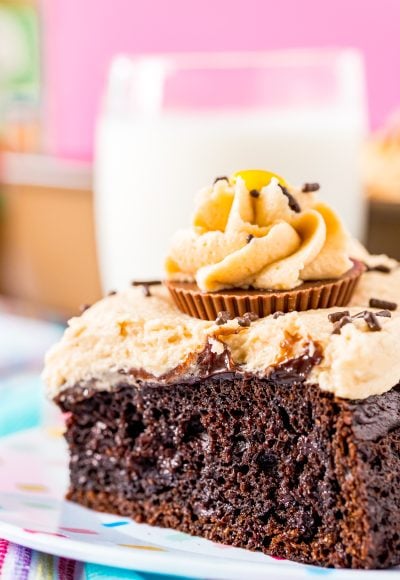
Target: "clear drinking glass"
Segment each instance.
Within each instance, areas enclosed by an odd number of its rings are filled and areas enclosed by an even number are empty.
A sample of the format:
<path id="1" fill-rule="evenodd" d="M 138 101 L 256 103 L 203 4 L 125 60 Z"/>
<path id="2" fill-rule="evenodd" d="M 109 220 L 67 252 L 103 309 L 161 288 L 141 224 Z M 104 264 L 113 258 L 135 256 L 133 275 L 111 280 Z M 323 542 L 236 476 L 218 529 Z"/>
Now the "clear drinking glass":
<path id="1" fill-rule="evenodd" d="M 354 235 L 362 235 L 364 215 L 358 172 L 358 153 L 366 128 L 366 107 L 362 58 L 356 50 L 301 50 L 269 53 L 215 54 L 189 54 L 139 57 L 118 56 L 112 64 L 97 129 L 95 175 L 96 213 L 100 266 L 105 289 L 123 287 L 132 279 L 162 278 L 163 261 L 171 235 L 177 229 L 188 225 L 193 206 L 193 196 L 198 189 L 212 182 L 216 176 L 227 175 L 244 168 L 266 168 L 281 174 L 291 183 L 300 184 L 306 181 L 318 181 L 321 185 L 321 196 L 339 211 Z"/>

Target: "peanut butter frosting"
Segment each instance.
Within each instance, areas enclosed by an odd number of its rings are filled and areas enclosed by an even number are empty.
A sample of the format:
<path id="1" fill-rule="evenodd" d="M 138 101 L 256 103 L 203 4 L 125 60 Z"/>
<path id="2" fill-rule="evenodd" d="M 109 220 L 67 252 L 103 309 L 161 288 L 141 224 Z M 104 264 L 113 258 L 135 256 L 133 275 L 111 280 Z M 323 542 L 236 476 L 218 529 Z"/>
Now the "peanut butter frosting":
<path id="1" fill-rule="evenodd" d="M 167 280 L 196 282 L 201 291 L 210 292 L 231 288 L 250 288 L 273 290 L 289 290 L 297 287 L 305 281 L 338 278 L 352 267 L 348 252 L 349 238 L 340 220 L 329 206 L 319 201 L 313 191 L 307 192 L 289 186 L 280 177 L 261 171 L 249 171 L 236 174 L 234 178 L 218 180 L 212 187 L 201 190 L 198 195 L 191 229 L 177 232 L 172 241 L 166 264 Z M 250 189 L 255 175 L 266 183 L 258 189 Z"/>
<path id="2" fill-rule="evenodd" d="M 327 316 L 339 309 L 326 309 L 290 313 L 277 317 L 273 315 L 254 321 L 247 327 L 241 326 L 236 318 L 221 325 L 193 318 L 178 311 L 165 287 L 151 286 L 150 296 L 146 296 L 141 287 L 133 287 L 99 301 L 80 316 L 71 319 L 63 338 L 47 355 L 43 376 L 50 397 L 55 397 L 63 390 L 78 384 L 99 389 L 112 389 L 122 382 L 136 388 L 138 372 L 142 381 L 169 382 L 168 374 L 177 369 L 180 381 L 184 380 L 185 366 L 208 345 L 215 354 L 227 352 L 237 371 L 264 376 L 276 365 L 317 349 L 322 354 L 307 380 L 340 397 L 351 399 L 361 399 L 390 390 L 400 380 L 400 314 L 392 311 L 391 316 L 379 316 L 380 331 L 374 333 L 362 317 L 356 318 L 342 327 L 339 333 L 333 333 L 334 326 Z M 400 295 L 400 269 L 395 262 L 390 262 L 394 270 L 390 273 L 370 271 L 362 276 L 349 309 L 349 315 L 354 316 L 366 308 L 373 313 L 377 310 L 369 307 L 370 296 L 397 302 Z"/>

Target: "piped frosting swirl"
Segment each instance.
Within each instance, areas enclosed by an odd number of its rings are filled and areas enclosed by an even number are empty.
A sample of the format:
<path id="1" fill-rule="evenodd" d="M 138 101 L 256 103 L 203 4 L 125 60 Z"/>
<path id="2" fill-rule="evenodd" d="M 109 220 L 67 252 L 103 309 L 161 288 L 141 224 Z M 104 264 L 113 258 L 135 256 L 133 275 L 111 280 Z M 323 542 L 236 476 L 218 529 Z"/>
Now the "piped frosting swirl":
<path id="1" fill-rule="evenodd" d="M 348 255 L 348 236 L 340 220 L 329 206 L 317 200 L 314 192 L 304 193 L 300 190 L 287 186 L 281 178 L 264 172 L 269 177 L 266 185 L 256 190 L 251 187 L 250 173 L 254 181 L 254 174 L 263 172 L 244 172 L 229 180 L 218 180 L 212 187 L 201 190 L 196 201 L 196 207 L 191 229 L 179 231 L 174 236 L 166 263 L 166 276 L 171 280 L 196 282 L 201 290 L 211 292 L 229 288 L 250 288 L 273 290 L 289 290 L 297 287 L 305 281 L 339 278 L 353 266 Z"/>

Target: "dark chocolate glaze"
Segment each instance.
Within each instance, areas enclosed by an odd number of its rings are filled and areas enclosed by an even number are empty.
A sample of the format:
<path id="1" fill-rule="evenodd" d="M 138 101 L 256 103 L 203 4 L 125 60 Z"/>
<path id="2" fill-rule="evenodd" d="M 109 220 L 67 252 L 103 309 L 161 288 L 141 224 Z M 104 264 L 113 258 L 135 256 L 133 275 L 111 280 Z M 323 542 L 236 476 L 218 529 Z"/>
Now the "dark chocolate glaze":
<path id="1" fill-rule="evenodd" d="M 208 342 L 205 347 L 200 353 L 191 355 L 185 362 L 168 372 L 158 377 L 154 377 L 142 371 L 132 370 L 128 373 L 132 377 L 147 381 L 157 386 L 160 384 L 175 384 L 183 382 L 192 384 L 208 378 L 215 377 L 221 378 L 222 374 L 226 378 L 244 374 L 240 371 L 240 367 L 233 362 L 228 348 L 224 344 L 224 349 L 222 353 L 218 354 L 212 351 L 212 343 Z"/>
<path id="2" fill-rule="evenodd" d="M 290 359 L 279 364 L 271 369 L 270 373 L 268 373 L 268 378 L 281 384 L 290 385 L 303 383 L 308 377 L 313 367 L 319 364 L 323 358 L 321 348 L 317 345 L 314 344 L 313 354 L 310 354 L 310 347 L 303 354 L 298 357 Z"/>
<path id="3" fill-rule="evenodd" d="M 265 373 L 252 373 L 246 372 L 232 360 L 229 350 L 225 344 L 222 353 L 218 354 L 212 351 L 212 345 L 209 341 L 201 353 L 194 354 L 183 363 L 167 373 L 158 377 L 154 376 L 143 369 L 120 370 L 121 378 L 121 384 L 129 384 L 139 387 L 146 385 L 151 388 L 158 388 L 162 386 L 184 383 L 192 385 L 208 379 L 217 379 L 231 380 L 243 378 L 248 379 L 255 376 L 288 386 L 299 385 L 305 382 L 313 367 L 322 361 L 322 349 L 314 342 L 312 346 L 312 354 L 310 354 L 311 343 L 306 349 L 304 353 L 297 357 L 288 359 L 266 369 Z M 95 377 L 84 383 L 78 383 L 65 391 L 61 391 L 54 400 L 59 404 L 65 400 L 65 392 L 68 391 L 68 399 L 77 402 L 93 396 L 97 390 Z M 115 388 L 120 387 L 118 382 Z"/>
<path id="4" fill-rule="evenodd" d="M 290 385 L 303 383 L 307 378 L 313 367 L 322 361 L 322 351 L 318 344 L 313 344 L 313 354 L 310 354 L 310 344 L 303 354 L 295 358 L 290 358 L 266 369 L 264 373 L 253 373 L 245 372 L 242 367 L 232 360 L 229 349 L 224 344 L 224 351 L 220 354 L 213 352 L 211 343 L 207 343 L 203 351 L 191 357 L 181 365 L 159 377 L 153 377 L 146 372 L 134 369 L 126 373 L 133 378 L 156 385 L 175 384 L 183 382 L 191 384 L 210 378 L 231 378 L 250 377 L 255 374 L 261 378 L 264 376 L 268 379 Z"/>
<path id="5" fill-rule="evenodd" d="M 232 359 L 229 351 L 225 345 L 222 353 L 218 354 L 212 351 L 212 344 L 207 343 L 206 347 L 200 354 L 197 361 L 197 378 L 207 378 L 214 375 L 219 375 L 228 373 L 230 374 L 238 370 Z"/>

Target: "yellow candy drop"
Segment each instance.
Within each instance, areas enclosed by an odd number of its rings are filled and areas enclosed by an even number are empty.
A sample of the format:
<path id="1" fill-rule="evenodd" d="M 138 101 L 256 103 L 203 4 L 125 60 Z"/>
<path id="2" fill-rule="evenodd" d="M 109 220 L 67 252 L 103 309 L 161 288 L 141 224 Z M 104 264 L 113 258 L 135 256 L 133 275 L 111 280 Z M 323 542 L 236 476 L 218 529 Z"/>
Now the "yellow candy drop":
<path id="1" fill-rule="evenodd" d="M 281 186 L 286 186 L 286 181 L 280 176 L 272 172 L 267 171 L 263 170 L 244 170 L 236 172 L 232 175 L 231 179 L 234 183 L 238 177 L 243 179 L 248 190 L 260 190 L 265 186 L 269 184 L 272 178 L 276 178 Z"/>

